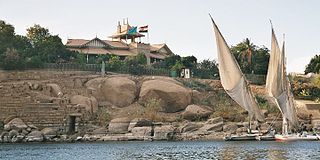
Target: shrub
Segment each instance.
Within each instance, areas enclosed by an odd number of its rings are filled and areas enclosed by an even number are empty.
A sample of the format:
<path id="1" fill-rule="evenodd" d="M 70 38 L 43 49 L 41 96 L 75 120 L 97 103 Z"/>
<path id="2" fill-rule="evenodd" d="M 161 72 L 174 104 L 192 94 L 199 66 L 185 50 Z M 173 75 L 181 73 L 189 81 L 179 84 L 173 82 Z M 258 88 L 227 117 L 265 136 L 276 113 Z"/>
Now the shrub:
<path id="1" fill-rule="evenodd" d="M 26 63 L 26 67 L 29 68 L 40 68 L 44 66 L 43 60 L 42 62 L 40 58 L 41 57 L 35 56 L 32 57 L 27 59 Z"/>
<path id="2" fill-rule="evenodd" d="M 99 123 L 99 125 L 104 126 L 110 121 L 110 113 L 104 108 L 99 108 L 99 110 L 97 112 L 97 119 Z"/>
<path id="3" fill-rule="evenodd" d="M 148 100 L 144 103 L 144 107 L 141 110 L 136 113 L 135 117 L 140 117 L 149 119 L 153 121 L 162 121 L 163 119 L 159 114 L 162 110 L 161 104 L 161 100 L 159 99 L 153 98 Z"/>
<path id="4" fill-rule="evenodd" d="M 270 105 L 266 99 L 261 96 L 257 95 L 255 97 L 257 101 L 260 108 L 261 109 L 265 109 L 270 113 L 277 113 L 281 111 L 277 108 L 277 106 Z"/>
<path id="5" fill-rule="evenodd" d="M 17 51 L 16 49 L 12 48 L 8 48 L 5 53 L 5 57 L 3 62 L 2 65 L 5 70 L 9 70 L 24 69 L 25 67 L 25 61 Z"/>

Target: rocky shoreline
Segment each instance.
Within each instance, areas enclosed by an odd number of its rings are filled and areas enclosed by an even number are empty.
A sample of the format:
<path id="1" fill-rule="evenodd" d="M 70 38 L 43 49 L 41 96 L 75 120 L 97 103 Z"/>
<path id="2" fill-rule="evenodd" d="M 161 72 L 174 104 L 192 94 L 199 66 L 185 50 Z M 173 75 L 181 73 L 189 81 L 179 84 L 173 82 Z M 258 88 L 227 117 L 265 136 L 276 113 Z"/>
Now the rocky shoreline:
<path id="1" fill-rule="evenodd" d="M 115 141 L 167 141 L 174 140 L 172 141 L 191 140 L 222 140 L 224 136 L 233 130 L 235 133 L 243 131 L 236 126 L 237 125 L 225 124 L 224 125 L 222 117 L 217 117 L 204 122 L 183 122 L 179 123 L 177 122 L 168 124 L 162 123 L 153 123 L 146 119 L 137 118 L 130 121 L 126 118 L 118 118 L 110 122 L 108 128 L 104 127 L 93 126 L 85 132 L 79 131 L 78 133 L 70 134 L 62 133 L 59 129 L 51 128 L 46 128 L 40 129 L 31 124 L 25 124 L 21 119 L 17 118 L 13 119 L 5 125 L 3 130 L 0 135 L 0 143 L 18 143 L 41 142 L 92 142 Z"/>

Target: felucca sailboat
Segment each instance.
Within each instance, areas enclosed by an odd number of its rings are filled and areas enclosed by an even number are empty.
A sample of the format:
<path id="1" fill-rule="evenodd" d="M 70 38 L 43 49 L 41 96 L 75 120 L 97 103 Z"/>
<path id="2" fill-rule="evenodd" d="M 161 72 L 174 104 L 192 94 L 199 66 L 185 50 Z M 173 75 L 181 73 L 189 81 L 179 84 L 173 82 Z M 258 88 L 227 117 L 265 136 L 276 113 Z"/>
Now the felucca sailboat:
<path id="1" fill-rule="evenodd" d="M 317 140 L 319 136 L 313 135 L 304 134 L 296 133 L 292 133 L 291 130 L 297 130 L 299 127 L 297 116 L 294 105 L 294 101 L 293 96 L 291 90 L 290 83 L 286 75 L 285 52 L 285 46 L 284 48 L 285 43 L 283 42 L 282 50 L 280 50 L 274 31 L 273 26 L 272 28 L 271 52 L 270 56 L 267 76 L 266 83 L 266 89 L 269 95 L 269 96 L 273 97 L 275 102 L 282 114 L 283 119 L 282 130 L 282 134 L 276 134 L 275 137 L 276 140 Z"/>
<path id="2" fill-rule="evenodd" d="M 229 48 L 224 38 L 218 28 L 210 14 L 210 17 L 212 21 L 216 39 L 218 58 L 218 63 L 220 79 L 222 86 L 229 96 L 243 108 L 248 111 L 249 117 L 250 122 L 252 117 L 261 122 L 264 122 L 264 117 L 260 110 L 256 101 L 253 96 L 247 81 L 238 64 L 235 58 L 231 53 Z M 252 134 L 250 130 L 250 124 L 249 127 L 249 133 L 244 135 L 236 136 L 238 135 L 229 136 L 225 137 L 225 140 L 256 140 L 257 134 Z"/>

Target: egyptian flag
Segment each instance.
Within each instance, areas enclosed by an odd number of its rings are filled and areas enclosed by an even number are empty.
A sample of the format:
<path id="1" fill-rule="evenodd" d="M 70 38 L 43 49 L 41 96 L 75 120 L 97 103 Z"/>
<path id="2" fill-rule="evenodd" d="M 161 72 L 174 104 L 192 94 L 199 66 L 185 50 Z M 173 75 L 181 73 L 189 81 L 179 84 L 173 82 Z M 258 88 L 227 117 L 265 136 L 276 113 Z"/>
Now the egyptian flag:
<path id="1" fill-rule="evenodd" d="M 148 25 L 144 26 L 139 27 L 139 31 L 140 33 L 143 32 L 148 32 Z"/>

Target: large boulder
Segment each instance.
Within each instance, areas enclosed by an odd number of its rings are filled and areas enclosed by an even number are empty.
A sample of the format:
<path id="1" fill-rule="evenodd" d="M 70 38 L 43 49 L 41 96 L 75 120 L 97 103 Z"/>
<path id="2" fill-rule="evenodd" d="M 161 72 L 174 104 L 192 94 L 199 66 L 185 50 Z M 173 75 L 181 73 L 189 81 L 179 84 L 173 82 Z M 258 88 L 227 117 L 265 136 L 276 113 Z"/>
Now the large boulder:
<path id="1" fill-rule="evenodd" d="M 165 112 L 171 113 L 183 110 L 187 107 L 187 105 L 191 103 L 191 90 L 171 81 L 165 80 L 156 79 L 154 80 L 150 80 L 143 82 L 141 88 L 139 98 L 140 103 L 147 105 L 148 102 L 153 99 L 157 99 L 160 100 L 160 105 Z"/>
<path id="2" fill-rule="evenodd" d="M 41 130 L 41 131 L 43 135 L 46 140 L 50 140 L 57 136 L 58 132 L 58 130 L 53 128 L 45 128 Z"/>
<path id="3" fill-rule="evenodd" d="M 19 118 L 15 118 L 13 119 L 4 126 L 4 129 L 8 131 L 11 130 L 15 130 L 20 131 L 26 129 L 28 126 Z"/>
<path id="4" fill-rule="evenodd" d="M 151 136 L 152 134 L 152 127 L 150 126 L 146 126 L 144 127 L 136 127 L 132 128 L 132 132 L 131 130 L 133 136 L 140 137 Z"/>
<path id="5" fill-rule="evenodd" d="M 87 82 L 86 82 L 85 86 L 86 86 L 89 93 L 93 96 L 100 102 L 100 101 L 104 101 L 104 97 L 102 93 L 101 88 L 102 84 L 106 78 L 96 78 L 92 79 Z"/>
<path id="6" fill-rule="evenodd" d="M 136 83 L 128 78 L 126 77 L 112 77 L 105 80 L 101 87 L 102 91 L 103 94 L 106 101 L 110 102 L 114 105 L 120 107 L 125 107 L 133 103 L 136 97 L 137 90 Z"/>
<path id="7" fill-rule="evenodd" d="M 118 118 L 111 120 L 109 124 L 108 131 L 111 133 L 126 133 L 128 132 L 129 122 L 130 124 L 130 119 L 126 117 L 122 118 Z"/>
<path id="8" fill-rule="evenodd" d="M 18 131 L 14 130 L 11 130 L 9 133 L 9 138 L 11 139 L 18 136 L 19 132 L 18 134 Z"/>
<path id="9" fill-rule="evenodd" d="M 206 131 L 210 131 L 219 132 L 223 130 L 223 122 L 219 122 L 215 124 L 204 124 L 204 126 L 199 129 L 199 131 L 206 132 Z"/>
<path id="10" fill-rule="evenodd" d="M 210 131 L 219 132 L 223 130 L 223 124 L 224 126 L 223 118 L 219 117 L 214 117 L 216 118 L 212 118 L 206 121 L 203 127 L 202 127 L 198 130 L 204 132 Z"/>
<path id="11" fill-rule="evenodd" d="M 180 132 L 183 133 L 188 132 L 192 132 L 197 130 L 203 126 L 203 124 L 201 123 L 189 122 L 187 123 L 181 127 L 181 128 Z"/>
<path id="12" fill-rule="evenodd" d="M 208 118 L 213 112 L 213 111 L 210 107 L 206 106 L 202 106 L 196 105 L 192 104 L 194 105 L 188 105 L 184 112 L 183 111 L 182 115 L 184 119 L 193 120 L 197 120 L 205 118 Z"/>
<path id="13" fill-rule="evenodd" d="M 128 130 L 129 131 L 133 130 L 131 129 L 135 127 L 139 127 L 152 126 L 153 124 L 153 122 L 151 120 L 142 118 L 136 118 L 132 120 L 131 121 L 129 125 Z"/>
<path id="14" fill-rule="evenodd" d="M 238 127 L 236 123 L 231 123 L 233 122 L 229 123 L 228 123 L 223 126 L 223 130 L 224 132 L 228 132 L 232 134 L 235 134 L 237 129 L 238 129 Z"/>
<path id="15" fill-rule="evenodd" d="M 42 142 L 44 139 L 43 133 L 40 131 L 33 131 L 26 136 L 26 141 L 29 142 Z"/>
<path id="16" fill-rule="evenodd" d="M 92 112 L 90 113 L 94 113 L 97 112 L 98 108 L 98 103 L 96 99 L 96 98 L 91 96 L 90 98 L 88 97 L 87 97 L 80 95 L 77 95 L 73 96 L 70 100 L 72 104 L 77 104 L 85 107 L 87 111 Z"/>
<path id="17" fill-rule="evenodd" d="M 172 140 L 174 136 L 175 132 L 175 128 L 171 125 L 164 125 L 162 126 L 156 126 L 154 129 L 154 134 L 153 139 L 156 140 Z"/>
<path id="18" fill-rule="evenodd" d="M 50 92 L 52 96 L 57 97 L 62 97 L 63 95 L 62 91 L 59 85 L 55 84 L 48 84 L 46 85 L 50 88 Z"/>

